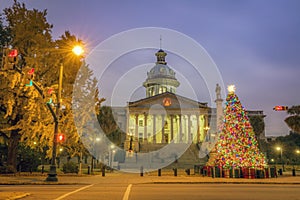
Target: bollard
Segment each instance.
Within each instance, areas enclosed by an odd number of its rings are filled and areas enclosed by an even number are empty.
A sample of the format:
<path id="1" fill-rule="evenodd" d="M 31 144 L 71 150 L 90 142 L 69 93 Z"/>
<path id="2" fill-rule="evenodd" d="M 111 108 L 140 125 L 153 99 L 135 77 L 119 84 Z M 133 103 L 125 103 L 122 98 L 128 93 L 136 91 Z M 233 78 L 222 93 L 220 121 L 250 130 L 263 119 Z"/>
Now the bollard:
<path id="1" fill-rule="evenodd" d="M 187 175 L 190 175 L 190 169 L 186 169 L 185 171 Z"/>
<path id="2" fill-rule="evenodd" d="M 158 176 L 161 176 L 161 169 L 158 169 Z"/>
<path id="3" fill-rule="evenodd" d="M 177 176 L 177 168 L 173 168 L 174 174 L 174 176 Z"/>
<path id="4" fill-rule="evenodd" d="M 91 168 L 90 164 L 88 167 L 88 174 L 90 174 Z"/>
<path id="5" fill-rule="evenodd" d="M 295 169 L 292 169 L 292 176 L 296 176 L 296 172 Z"/>
<path id="6" fill-rule="evenodd" d="M 102 177 L 105 177 L 105 166 L 103 166 L 102 169 Z"/>
<path id="7" fill-rule="evenodd" d="M 143 166 L 141 166 L 140 169 L 140 175 L 142 178 L 143 174 Z"/>
<path id="8" fill-rule="evenodd" d="M 41 172 L 43 175 L 44 171 L 44 165 L 42 165 Z"/>

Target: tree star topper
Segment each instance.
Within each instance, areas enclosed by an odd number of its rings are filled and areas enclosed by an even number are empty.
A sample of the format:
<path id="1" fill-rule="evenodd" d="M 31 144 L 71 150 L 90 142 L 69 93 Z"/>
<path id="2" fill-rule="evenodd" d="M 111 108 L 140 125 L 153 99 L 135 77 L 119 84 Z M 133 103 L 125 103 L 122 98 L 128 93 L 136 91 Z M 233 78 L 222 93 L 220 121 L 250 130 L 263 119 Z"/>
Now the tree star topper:
<path id="1" fill-rule="evenodd" d="M 235 85 L 229 85 L 227 88 L 228 92 L 230 93 L 234 93 L 236 89 Z"/>

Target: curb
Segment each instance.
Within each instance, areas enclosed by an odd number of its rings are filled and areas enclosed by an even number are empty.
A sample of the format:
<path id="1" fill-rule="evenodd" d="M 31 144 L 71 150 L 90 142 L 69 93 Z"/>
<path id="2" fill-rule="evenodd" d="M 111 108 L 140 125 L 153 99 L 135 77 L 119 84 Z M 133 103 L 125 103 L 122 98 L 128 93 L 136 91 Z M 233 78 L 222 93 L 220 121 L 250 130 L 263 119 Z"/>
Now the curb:
<path id="1" fill-rule="evenodd" d="M 50 183 L 46 182 L 30 182 L 16 183 L 0 182 L 0 185 L 88 185 L 88 183 L 77 183 L 79 182 L 73 183 L 59 183 L 53 182 L 55 183 L 49 182 Z"/>
<path id="2" fill-rule="evenodd" d="M 300 185 L 300 182 L 224 182 L 218 181 L 220 182 L 186 182 L 183 181 L 179 182 L 155 182 L 143 183 L 146 184 L 269 184 L 286 185 Z"/>

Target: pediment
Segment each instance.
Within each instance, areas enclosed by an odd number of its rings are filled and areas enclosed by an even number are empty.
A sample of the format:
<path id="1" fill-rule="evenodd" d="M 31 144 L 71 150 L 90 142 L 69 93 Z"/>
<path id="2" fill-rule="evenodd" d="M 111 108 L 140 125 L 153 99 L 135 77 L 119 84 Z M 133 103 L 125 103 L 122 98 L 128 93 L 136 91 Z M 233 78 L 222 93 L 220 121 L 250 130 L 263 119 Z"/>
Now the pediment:
<path id="1" fill-rule="evenodd" d="M 128 103 L 129 110 L 131 108 L 144 108 L 163 107 L 166 109 L 184 109 L 207 108 L 207 103 L 202 103 L 173 93 L 166 92 L 155 96 L 145 98 L 137 101 L 131 102 Z"/>

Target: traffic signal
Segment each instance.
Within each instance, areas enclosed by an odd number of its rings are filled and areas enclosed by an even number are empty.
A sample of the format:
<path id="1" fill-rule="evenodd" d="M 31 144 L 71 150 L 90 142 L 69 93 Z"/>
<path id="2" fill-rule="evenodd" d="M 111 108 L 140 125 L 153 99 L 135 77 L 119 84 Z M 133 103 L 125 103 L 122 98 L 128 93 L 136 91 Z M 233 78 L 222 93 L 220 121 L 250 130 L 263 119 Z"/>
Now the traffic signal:
<path id="1" fill-rule="evenodd" d="M 57 142 L 61 143 L 65 141 L 65 135 L 61 133 L 60 132 L 57 136 Z"/>
<path id="2" fill-rule="evenodd" d="M 7 54 L 8 58 L 8 62 L 13 65 L 14 65 L 18 63 L 18 51 L 15 49 L 8 49 L 8 56 Z"/>
<path id="3" fill-rule="evenodd" d="M 12 69 L 14 69 L 16 64 L 18 63 L 18 51 L 15 49 L 4 49 L 2 57 L 2 64 L 1 68 L 5 70 Z"/>
<path id="4" fill-rule="evenodd" d="M 278 111 L 283 111 L 288 110 L 288 106 L 275 106 L 273 109 L 273 110 Z"/>
<path id="5" fill-rule="evenodd" d="M 27 86 L 32 86 L 33 84 L 34 72 L 34 68 L 26 67 L 25 66 L 24 73 L 25 77 L 24 78 L 24 85 Z"/>
<path id="6" fill-rule="evenodd" d="M 45 93 L 44 91 L 45 99 L 47 104 L 52 104 L 53 101 L 54 89 L 50 87 L 47 87 Z"/>

